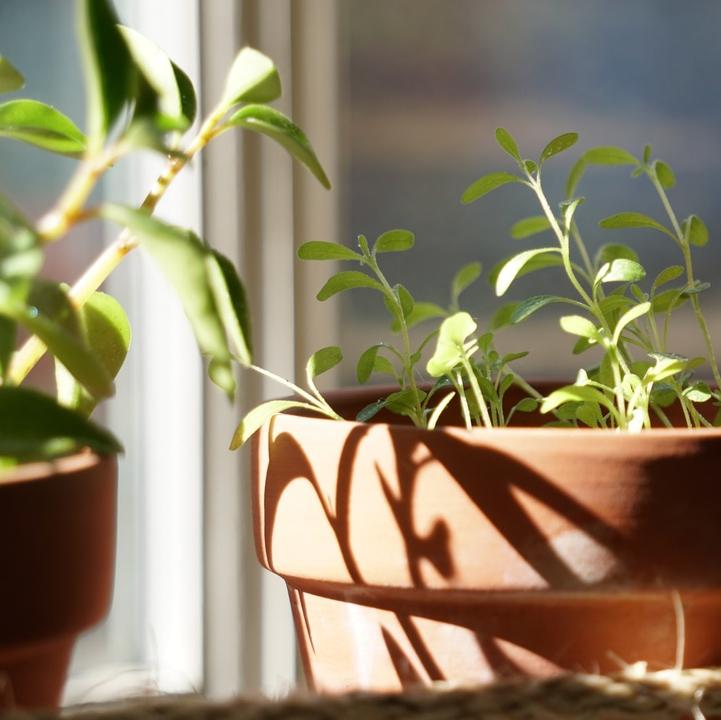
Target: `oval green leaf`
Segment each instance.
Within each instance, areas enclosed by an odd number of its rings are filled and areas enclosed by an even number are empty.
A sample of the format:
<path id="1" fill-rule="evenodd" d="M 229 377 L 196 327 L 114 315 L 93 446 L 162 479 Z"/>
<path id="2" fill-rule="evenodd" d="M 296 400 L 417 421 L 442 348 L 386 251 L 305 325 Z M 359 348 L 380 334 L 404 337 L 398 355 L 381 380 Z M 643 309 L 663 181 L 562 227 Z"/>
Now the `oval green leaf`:
<path id="1" fill-rule="evenodd" d="M 541 153 L 539 160 L 539 166 L 548 159 L 572 147 L 578 140 L 578 133 L 574 132 L 570 132 L 559 135 L 548 143 Z"/>
<path id="2" fill-rule="evenodd" d="M 21 99 L 6 102 L 0 106 L 0 136 L 6 137 L 25 142 L 56 153 L 76 157 L 82 155 L 86 147 L 86 139 L 84 135 L 70 119 L 50 105 L 33 100 Z"/>
<path id="3" fill-rule="evenodd" d="M 192 231 L 165 223 L 139 210 L 122 206 L 106 204 L 100 207 L 100 216 L 127 227 L 140 241 L 142 246 L 147 250 L 177 294 L 192 328 L 201 352 L 210 358 L 209 368 L 211 379 L 222 388 L 232 400 L 235 392 L 235 384 L 231 369 L 231 356 L 229 351 L 223 323 L 216 301 L 207 258 L 212 257 L 210 250 Z"/>
<path id="4" fill-rule="evenodd" d="M 15 457 L 22 461 L 45 460 L 87 447 L 101 454 L 112 454 L 122 452 L 122 446 L 111 433 L 88 420 L 78 413 L 60 405 L 52 398 L 31 389 L 6 386 L 0 388 L 0 456 Z"/>
<path id="5" fill-rule="evenodd" d="M 276 109 L 261 104 L 245 105 L 228 119 L 226 127 L 239 126 L 270 137 L 283 147 L 290 155 L 305 165 L 325 188 L 330 188 L 330 183 L 309 141 L 301 129 L 288 118 Z"/>
<path id="6" fill-rule="evenodd" d="M 518 221 L 511 227 L 510 232 L 511 237 L 515 239 L 523 239 L 545 231 L 550 229 L 551 226 L 549 220 L 544 216 L 540 215 L 525 218 Z"/>
<path id="7" fill-rule="evenodd" d="M 244 47 L 237 55 L 228 74 L 222 99 L 222 103 L 229 107 L 238 103 L 265 103 L 277 99 L 281 94 L 281 84 L 277 70 L 272 60 L 261 52 L 249 47 Z"/>
<path id="8" fill-rule="evenodd" d="M 535 266 L 531 269 L 537 269 L 558 263 L 557 262 L 560 258 L 560 248 L 540 248 L 528 250 L 518 254 L 512 257 L 503 264 L 498 273 L 495 283 L 496 296 L 502 296 L 508 289 L 514 280 L 535 261 Z M 547 260 L 552 257 L 552 261 Z"/>
<path id="9" fill-rule="evenodd" d="M 500 127 L 495 130 L 496 141 L 501 148 L 503 150 L 514 159 L 520 162 L 521 158 L 520 152 L 516 141 L 509 131 L 504 128 Z"/>
<path id="10" fill-rule="evenodd" d="M 683 229 L 685 236 L 690 244 L 699 247 L 703 247 L 708 243 L 709 237 L 709 233 L 704 221 L 696 215 L 692 215 L 684 221 Z"/>
<path id="11" fill-rule="evenodd" d="M 305 260 L 354 260 L 358 261 L 362 260 L 362 256 L 349 248 L 341 244 L 322 241 L 310 241 L 301 245 L 298 249 L 298 258 Z"/>
<path id="12" fill-rule="evenodd" d="M 312 380 L 316 377 L 330 370 L 339 364 L 343 359 L 342 350 L 336 346 L 329 346 L 320 349 L 313 353 L 308 360 L 306 366 L 306 374 L 309 384 L 312 385 Z"/>
<path id="13" fill-rule="evenodd" d="M 375 289 L 384 292 L 383 286 L 380 283 L 364 273 L 357 271 L 343 271 L 332 276 L 323 286 L 316 296 L 318 300 L 323 301 L 338 293 L 349 289 L 365 287 Z"/>
<path id="14" fill-rule="evenodd" d="M 373 247 L 373 253 L 399 252 L 411 249 L 415 243 L 414 234 L 410 231 L 402 229 L 394 229 L 382 233 L 377 239 Z"/>
<path id="15" fill-rule="evenodd" d="M 671 231 L 663 225 L 652 218 L 641 213 L 635 212 L 623 212 L 607 217 L 599 222 L 599 226 L 605 229 L 638 228 L 648 228 L 657 230 L 675 239 L 675 237 Z"/>
<path id="16" fill-rule="evenodd" d="M 462 204 L 468 204 L 484 196 L 493 190 L 506 184 L 523 182 L 520 178 L 510 173 L 504 172 L 498 172 L 483 176 L 467 187 L 461 197 Z"/>
<path id="17" fill-rule="evenodd" d="M 297 408 L 318 412 L 319 409 L 310 404 L 297 401 L 287 400 L 271 400 L 260 405 L 252 409 L 241 421 L 235 431 L 230 444 L 230 450 L 236 450 L 246 443 L 249 438 L 267 421 L 276 415 L 286 410 Z"/>
<path id="18" fill-rule="evenodd" d="M 21 89 L 25 84 L 25 80 L 21 73 L 4 56 L 0 55 L 0 93 L 12 92 Z"/>

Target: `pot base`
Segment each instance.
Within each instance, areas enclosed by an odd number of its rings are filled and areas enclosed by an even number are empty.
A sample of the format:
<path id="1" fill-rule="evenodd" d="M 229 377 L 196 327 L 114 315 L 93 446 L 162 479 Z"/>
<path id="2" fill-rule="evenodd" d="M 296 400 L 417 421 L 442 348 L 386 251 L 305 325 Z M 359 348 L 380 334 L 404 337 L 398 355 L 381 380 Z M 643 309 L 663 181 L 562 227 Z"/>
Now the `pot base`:
<path id="1" fill-rule="evenodd" d="M 288 586 L 306 676 L 314 691 L 335 693 L 353 690 L 393 691 L 445 681 L 463 685 L 491 682 L 510 677 L 547 677 L 566 672 L 612 673 L 640 661 L 651 671 L 674 667 L 721 666 L 721 593 L 646 593 L 587 595 L 556 593 L 447 593 L 415 591 L 422 597 L 411 598 L 392 590 L 361 588 L 313 587 L 311 592 Z"/>
<path id="2" fill-rule="evenodd" d="M 60 702 L 71 656 L 75 641 L 75 635 L 39 645 L 0 649 L 0 666 L 5 677 L 0 676 L 0 710 L 16 707 L 39 707 L 44 708 L 57 707 Z"/>

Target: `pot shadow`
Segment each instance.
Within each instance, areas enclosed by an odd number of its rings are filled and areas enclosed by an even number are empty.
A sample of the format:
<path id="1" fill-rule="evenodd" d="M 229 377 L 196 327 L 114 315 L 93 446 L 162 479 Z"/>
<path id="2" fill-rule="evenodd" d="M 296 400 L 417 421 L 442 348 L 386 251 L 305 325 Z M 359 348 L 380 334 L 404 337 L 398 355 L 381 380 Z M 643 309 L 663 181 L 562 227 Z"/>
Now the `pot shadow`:
<path id="1" fill-rule="evenodd" d="M 449 680 L 415 621 L 420 618 L 469 630 L 488 668 L 498 678 L 544 671 L 550 664 L 575 670 L 595 671 L 598 667 L 598 654 L 606 652 L 608 638 L 631 621 L 642 628 L 645 618 L 644 606 L 608 613 L 608 607 L 598 607 L 591 625 L 571 602 L 539 602 L 527 611 L 525 621 L 519 624 L 505 599 L 490 595 L 480 611 L 477 592 L 473 598 L 457 590 L 457 602 L 450 607 L 436 602 L 437 591 L 427 587 L 422 570 L 428 562 L 442 578 L 451 580 L 457 572 L 451 551 L 453 527 L 441 517 L 435 520 L 430 531 L 420 532 L 414 517 L 420 475 L 429 461 L 439 463 L 502 538 L 545 583 L 548 588 L 564 593 L 592 589 L 595 583 L 579 575 L 553 545 L 518 498 L 518 490 L 557 515 L 618 561 L 617 576 L 604 576 L 604 585 L 624 585 L 625 559 L 635 557 L 647 542 L 648 525 L 642 521 L 631 533 L 622 533 L 518 458 L 496 448 L 470 445 L 446 433 L 417 433 L 413 428 L 394 426 L 389 431 L 394 453 L 395 484 L 376 462 L 376 478 L 361 475 L 355 470 L 363 440 L 372 428 L 361 424 L 349 430 L 338 464 L 334 504 L 325 495 L 311 463 L 302 446 L 291 434 L 283 432 L 268 440 L 270 461 L 264 493 L 265 547 L 271 568 L 275 520 L 286 487 L 298 479 L 309 482 L 332 532 L 354 589 L 321 587 L 322 583 L 287 578 L 300 596 L 309 593 L 392 612 L 396 619 L 393 630 L 380 624 L 381 637 L 402 686 L 420 683 L 419 664 L 430 680 Z M 378 482 L 401 537 L 412 587 L 426 590 L 420 601 L 406 593 L 382 591 L 367 581 L 351 542 L 351 500 L 355 483 Z M 560 621 L 567 625 L 570 616 L 588 649 L 579 653 L 574 636 L 566 642 L 550 640 L 555 650 L 552 658 L 547 654 L 550 639 Z M 626 662 L 635 662 L 633 633 L 627 638 L 620 638 L 614 649 Z M 516 654 L 507 652 L 507 643 L 522 649 L 542 662 L 518 663 Z M 312 619 L 303 605 L 303 620 L 312 643 Z M 472 474 L 462 457 L 472 453 Z M 405 636 L 402 644 L 393 635 L 400 631 Z M 411 647 L 415 658 L 409 657 L 402 647 Z M 677 546 L 676 553 L 688 555 L 686 549 Z M 613 660 L 602 664 L 616 670 Z M 679 514 L 670 510 L 669 523 Z M 657 500 L 648 499 L 650 511 Z"/>

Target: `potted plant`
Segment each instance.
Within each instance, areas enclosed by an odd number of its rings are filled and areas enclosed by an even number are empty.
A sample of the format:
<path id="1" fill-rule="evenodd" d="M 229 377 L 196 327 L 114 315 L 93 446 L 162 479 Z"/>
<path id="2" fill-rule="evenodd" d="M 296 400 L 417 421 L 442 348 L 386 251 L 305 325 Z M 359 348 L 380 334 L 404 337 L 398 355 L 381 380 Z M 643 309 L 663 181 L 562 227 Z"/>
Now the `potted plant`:
<path id="1" fill-rule="evenodd" d="M 387 279 L 380 265 L 384 253 L 408 251 L 415 243 L 412 232 L 392 229 L 371 243 L 361 234 L 357 249 L 330 242 L 308 242 L 299 248 L 300 258 L 355 263 L 331 276 L 318 294 L 319 301 L 356 288 L 378 292 L 390 314 L 392 335 L 363 352 L 356 365 L 360 384 L 378 373 L 395 379 L 397 386 L 318 393 L 314 378 L 342 360 L 339 347 L 323 348 L 307 361 L 307 390 L 286 382 L 296 396 L 266 403 L 250 411 L 235 433 L 233 447 L 254 435 L 253 466 L 256 547 L 260 563 L 286 580 L 306 675 L 317 690 L 394 689 L 437 681 L 480 682 L 511 674 L 542 676 L 567 670 L 606 672 L 636 662 L 650 669 L 721 664 L 721 571 L 714 552 L 721 542 L 719 370 L 700 295 L 709 286 L 696 276 L 692 251 L 708 243 L 708 228 L 695 214 L 680 222 L 667 196 L 676 181 L 672 169 L 647 147 L 640 158 L 616 146 L 584 151 L 571 170 L 564 199 L 555 209 L 543 190 L 542 177 L 554 156 L 571 148 L 579 136 L 568 132 L 552 140 L 534 161 L 524 158 L 511 134 L 500 128 L 495 137 L 517 170 L 484 175 L 465 190 L 461 202 L 470 204 L 503 185 L 522 185 L 537 197 L 541 213 L 516 223 L 510 233 L 519 240 L 547 233 L 551 239 L 512 255 L 489 273 L 498 296 L 525 274 L 547 268 L 561 273 L 560 291 L 505 305 L 485 330 L 460 305 L 460 295 L 480 275 L 480 264 L 465 265 L 454 278 L 448 308 L 416 300 L 405 287 Z M 579 373 L 569 385 L 532 385 L 513 367 L 523 354 L 495 349 L 501 331 L 552 305 L 564 307 L 559 326 L 576 340 L 571 351 L 579 356 Z M 656 190 L 665 221 L 625 210 L 600 222 L 612 239 L 592 258 L 582 237 L 577 189 L 587 168 L 597 165 L 624 166 Z M 650 280 L 634 248 L 617 242 L 616 230 L 653 229 L 679 249 L 679 261 Z M 708 352 L 704 358 L 689 357 L 669 344 L 669 326 L 680 306 L 690 307 Z M 414 339 L 410 329 L 433 319 L 437 325 Z"/>
<path id="2" fill-rule="evenodd" d="M 128 253 L 140 245 L 155 260 L 179 297 L 207 363 L 211 379 L 232 399 L 236 389 L 232 362 L 249 363 L 245 293 L 232 264 L 192 232 L 151 217 L 156 205 L 176 176 L 213 138 L 238 126 L 270 136 L 306 165 L 325 187 L 329 183 L 303 131 L 267 103 L 280 96 L 280 80 L 271 60 L 251 47 L 242 49 L 229 70 L 222 98 L 192 132 L 197 107 L 194 87 L 186 74 L 149 40 L 130 28 L 120 26 L 110 0 L 77 0 L 78 35 L 89 103 L 85 133 L 56 108 L 32 99 L 12 99 L 0 104 L 0 135 L 76 159 L 75 173 L 53 207 L 37 220 L 26 219 L 11 200 L 0 196 L 0 561 L 3 592 L 0 601 L 0 706 L 51 706 L 57 704 L 76 635 L 104 617 L 111 598 L 114 557 L 117 454 L 122 444 L 110 433 L 87 418 L 97 403 L 113 394 L 113 378 L 122 364 L 130 342 L 130 328 L 120 303 L 98 289 Z M 41 275 L 47 247 L 68 237 L 77 225 L 96 219 L 107 219 L 124 229 L 71 287 L 48 280 Z M 138 209 L 91 199 L 97 181 L 119 160 L 135 150 L 154 150 L 167 157 L 167 164 Z M 29 371 L 47 350 L 55 361 L 57 394 L 56 398 L 22 385 Z M 0 56 L 0 93 L 21 90 L 24 78 L 8 59 Z"/>

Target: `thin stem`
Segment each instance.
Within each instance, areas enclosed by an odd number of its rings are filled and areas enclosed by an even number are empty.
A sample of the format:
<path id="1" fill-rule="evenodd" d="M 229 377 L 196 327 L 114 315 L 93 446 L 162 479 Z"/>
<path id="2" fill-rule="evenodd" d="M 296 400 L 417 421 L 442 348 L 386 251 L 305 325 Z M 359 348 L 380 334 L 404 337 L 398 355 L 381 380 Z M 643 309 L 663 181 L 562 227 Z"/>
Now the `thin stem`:
<path id="1" fill-rule="evenodd" d="M 254 364 L 249 364 L 247 368 L 263 376 L 267 377 L 288 388 L 298 395 L 302 397 L 332 419 L 341 420 L 342 418 L 324 401 L 321 403 L 316 397 L 294 383 L 274 373 Z"/>
<path id="2" fill-rule="evenodd" d="M 647 173 L 662 203 L 676 235 L 677 242 L 682 252 L 686 269 L 688 287 L 693 288 L 696 281 L 694 275 L 690 244 L 683 232 L 665 191 L 653 170 L 647 169 Z M 697 294 L 691 293 L 690 299 L 695 317 L 705 342 L 708 358 L 716 385 L 721 389 L 721 372 L 718 366 L 711 334 L 701 308 L 700 301 Z"/>
<path id="3" fill-rule="evenodd" d="M 413 370 L 411 359 L 411 347 L 410 338 L 402 307 L 393 289 L 382 272 L 374 256 L 370 254 L 364 257 L 364 262 L 371 268 L 383 287 L 386 296 L 397 310 L 403 346 L 403 355 L 402 360 L 409 385 L 414 394 L 414 415 L 411 419 L 417 427 L 425 427 L 426 423 Z"/>
<path id="4" fill-rule="evenodd" d="M 485 427 L 489 428 L 493 426 L 485 400 L 474 372 L 464 350 L 461 348 L 461 362 L 465 371 L 469 378 L 469 382 L 480 411 L 482 420 Z"/>

